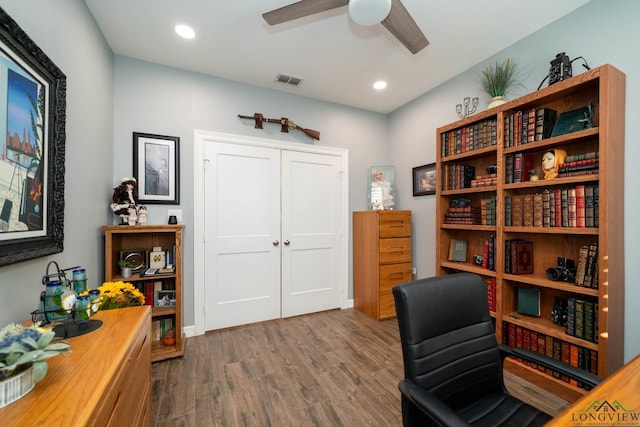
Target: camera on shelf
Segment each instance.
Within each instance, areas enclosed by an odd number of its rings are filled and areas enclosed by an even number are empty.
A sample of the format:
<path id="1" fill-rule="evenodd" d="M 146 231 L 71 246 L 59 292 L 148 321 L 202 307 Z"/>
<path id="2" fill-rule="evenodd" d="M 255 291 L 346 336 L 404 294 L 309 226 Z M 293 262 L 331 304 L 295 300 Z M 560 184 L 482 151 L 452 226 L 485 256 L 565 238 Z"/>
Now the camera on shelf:
<path id="1" fill-rule="evenodd" d="M 573 260 L 563 257 L 557 257 L 557 266 L 548 268 L 546 271 L 546 275 L 548 279 L 555 281 L 571 282 L 575 282 L 576 274 L 577 269 Z"/>
<path id="2" fill-rule="evenodd" d="M 554 303 L 553 307 L 551 311 L 551 318 L 552 322 L 561 326 L 566 326 L 567 322 L 567 300 L 556 296 L 554 299 Z"/>

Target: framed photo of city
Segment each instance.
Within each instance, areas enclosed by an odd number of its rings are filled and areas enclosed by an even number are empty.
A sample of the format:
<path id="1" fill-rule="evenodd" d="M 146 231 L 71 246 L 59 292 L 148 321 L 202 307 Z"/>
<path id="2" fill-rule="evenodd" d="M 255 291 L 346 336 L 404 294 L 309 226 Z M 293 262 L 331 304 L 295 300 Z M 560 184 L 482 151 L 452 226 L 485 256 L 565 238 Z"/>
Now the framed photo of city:
<path id="1" fill-rule="evenodd" d="M 133 174 L 137 181 L 139 202 L 143 204 L 179 204 L 179 138 L 175 137 L 133 132 Z"/>
<path id="2" fill-rule="evenodd" d="M 13 19 L 0 7 L 0 96 L 0 129 L 5 136 L 0 154 L 0 266 L 63 252 L 64 220 L 64 188 L 66 89 L 66 76 L 26 34 Z"/>
<path id="3" fill-rule="evenodd" d="M 436 193 L 436 167 L 435 163 L 429 164 L 413 168 L 413 196 L 432 195 Z"/>

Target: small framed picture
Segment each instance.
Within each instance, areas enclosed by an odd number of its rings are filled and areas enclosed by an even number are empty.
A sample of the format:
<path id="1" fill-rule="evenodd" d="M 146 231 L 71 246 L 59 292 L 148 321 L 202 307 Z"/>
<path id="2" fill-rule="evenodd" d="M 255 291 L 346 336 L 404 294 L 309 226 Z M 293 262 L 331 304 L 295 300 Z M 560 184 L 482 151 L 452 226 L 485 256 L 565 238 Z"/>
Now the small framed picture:
<path id="1" fill-rule="evenodd" d="M 176 307 L 176 290 L 155 290 L 155 307 Z"/>
<path id="2" fill-rule="evenodd" d="M 133 170 L 138 186 L 139 200 L 140 204 L 179 204 L 179 137 L 165 136 L 133 132 Z"/>
<path id="3" fill-rule="evenodd" d="M 371 166 L 369 169 L 368 184 L 368 195 L 369 209 L 378 210 L 395 209 L 395 171 L 394 166 Z"/>
<path id="4" fill-rule="evenodd" d="M 431 163 L 425 165 L 413 168 L 413 196 L 432 195 L 436 193 L 436 163 Z"/>

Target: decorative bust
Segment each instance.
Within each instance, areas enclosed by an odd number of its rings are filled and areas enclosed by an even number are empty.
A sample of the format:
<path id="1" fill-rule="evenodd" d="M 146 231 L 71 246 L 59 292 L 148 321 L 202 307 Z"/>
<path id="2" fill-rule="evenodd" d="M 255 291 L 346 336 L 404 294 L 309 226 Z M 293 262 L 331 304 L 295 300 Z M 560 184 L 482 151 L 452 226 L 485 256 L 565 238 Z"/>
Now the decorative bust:
<path id="1" fill-rule="evenodd" d="M 566 151 L 558 149 L 551 149 L 546 151 L 543 155 L 541 164 L 544 175 L 544 179 L 548 180 L 556 178 L 558 175 L 558 168 L 559 164 L 563 163 L 565 158 L 567 154 Z"/>

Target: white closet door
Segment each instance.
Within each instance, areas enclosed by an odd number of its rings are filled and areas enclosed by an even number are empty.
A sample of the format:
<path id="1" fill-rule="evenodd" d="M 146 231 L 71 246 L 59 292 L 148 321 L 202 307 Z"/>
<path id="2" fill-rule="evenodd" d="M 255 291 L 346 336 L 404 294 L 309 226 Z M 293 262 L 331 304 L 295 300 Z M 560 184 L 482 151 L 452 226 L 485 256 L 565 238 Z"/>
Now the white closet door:
<path id="1" fill-rule="evenodd" d="M 282 317 L 286 317 L 336 308 L 340 307 L 340 273 L 345 266 L 341 265 L 343 255 L 341 251 L 341 211 L 341 159 L 336 156 L 312 153 L 289 151 L 282 151 Z"/>
<path id="2" fill-rule="evenodd" d="M 204 144 L 204 156 L 210 163 L 204 178 L 205 208 L 204 282 L 205 288 L 206 330 L 210 330 L 273 319 L 280 317 L 280 150 L 216 142 Z"/>

